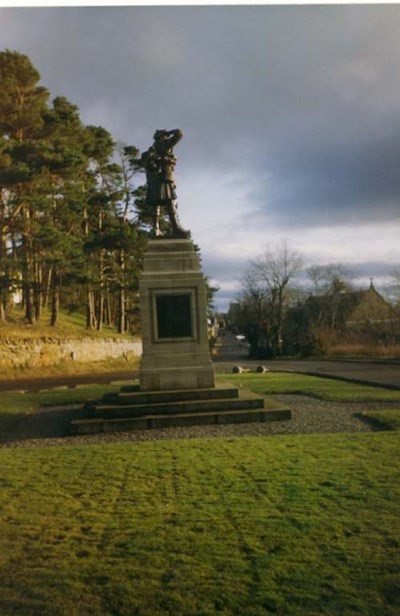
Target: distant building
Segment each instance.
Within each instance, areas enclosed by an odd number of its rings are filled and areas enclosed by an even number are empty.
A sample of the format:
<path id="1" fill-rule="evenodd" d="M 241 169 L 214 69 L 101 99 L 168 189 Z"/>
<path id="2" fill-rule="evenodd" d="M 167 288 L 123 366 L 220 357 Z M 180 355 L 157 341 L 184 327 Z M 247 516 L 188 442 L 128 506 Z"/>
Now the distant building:
<path id="1" fill-rule="evenodd" d="M 353 344 L 364 346 L 371 344 L 387 345 L 397 341 L 400 334 L 400 317 L 392 305 L 377 292 L 372 279 L 368 289 L 356 291 L 338 290 L 337 292 L 310 296 L 304 301 L 291 308 L 286 316 L 284 339 L 285 353 L 290 354 L 300 353 L 304 355 L 327 352 L 336 345 Z"/>
<path id="2" fill-rule="evenodd" d="M 378 328 L 385 330 L 389 327 L 390 331 L 399 318 L 392 306 L 377 292 L 374 286 L 372 277 L 371 282 L 368 290 L 350 292 L 345 294 L 346 298 L 349 303 L 349 311 L 345 323 L 347 328 L 355 329 Z"/>

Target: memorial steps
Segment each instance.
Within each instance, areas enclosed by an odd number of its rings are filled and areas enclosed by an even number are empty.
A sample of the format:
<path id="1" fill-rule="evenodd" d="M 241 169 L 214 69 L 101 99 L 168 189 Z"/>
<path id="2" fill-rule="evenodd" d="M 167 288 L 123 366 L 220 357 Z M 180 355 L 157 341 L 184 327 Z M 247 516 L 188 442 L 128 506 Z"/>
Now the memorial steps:
<path id="1" fill-rule="evenodd" d="M 78 434 L 211 424 L 240 423 L 290 419 L 292 413 L 278 402 L 223 383 L 215 384 L 215 374 L 209 351 L 207 316 L 207 288 L 198 253 L 191 239 L 173 238 L 149 240 L 144 258 L 139 288 L 143 351 L 139 374 L 139 383 L 137 387 L 123 387 L 118 394 L 106 394 L 102 400 L 85 408 L 82 414 L 71 422 L 71 432 Z"/>
<path id="2" fill-rule="evenodd" d="M 291 411 L 272 399 L 262 397 L 252 392 L 221 384 L 216 387 L 204 389 L 159 391 L 144 392 L 133 386 L 122 388 L 118 394 L 106 394 L 99 403 L 86 407 L 86 416 L 72 421 L 70 430 L 75 434 L 86 434 L 102 432 L 121 431 L 196 425 L 238 423 L 257 421 L 273 421 L 290 419 Z"/>

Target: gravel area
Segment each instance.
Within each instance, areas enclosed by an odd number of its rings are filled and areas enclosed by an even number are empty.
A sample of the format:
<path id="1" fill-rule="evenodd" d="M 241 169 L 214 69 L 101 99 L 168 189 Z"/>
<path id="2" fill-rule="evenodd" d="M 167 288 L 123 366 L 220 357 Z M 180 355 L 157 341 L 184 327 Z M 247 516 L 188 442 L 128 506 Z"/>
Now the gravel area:
<path id="1" fill-rule="evenodd" d="M 303 395 L 288 395 L 274 395 L 273 398 L 292 410 L 292 420 L 241 424 L 215 425 L 169 428 L 140 431 L 105 433 L 83 436 L 68 436 L 69 422 L 80 407 L 43 409 L 35 415 L 24 417 L 11 435 L 0 437 L 0 448 L 97 445 L 109 443 L 183 439 L 188 438 L 200 438 L 287 435 L 292 434 L 347 432 L 364 432 L 375 431 L 379 428 L 371 422 L 362 419 L 358 416 L 362 411 L 394 408 L 397 404 L 383 402 L 351 403 L 322 401 Z"/>

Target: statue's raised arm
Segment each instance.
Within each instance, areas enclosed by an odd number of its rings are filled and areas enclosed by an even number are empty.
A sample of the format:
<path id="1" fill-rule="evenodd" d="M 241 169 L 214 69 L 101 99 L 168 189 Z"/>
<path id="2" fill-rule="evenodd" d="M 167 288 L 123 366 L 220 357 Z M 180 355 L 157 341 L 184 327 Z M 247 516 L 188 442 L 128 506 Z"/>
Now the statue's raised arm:
<path id="1" fill-rule="evenodd" d="M 174 175 L 174 170 L 176 163 L 176 158 L 173 152 L 173 147 L 183 138 L 183 132 L 179 129 L 168 130 L 162 129 L 156 131 L 153 137 L 154 143 L 147 151 L 142 154 L 141 162 L 146 172 L 147 187 L 146 200 L 146 205 L 153 208 L 153 232 L 156 237 L 160 237 L 163 235 L 160 228 L 160 214 L 161 206 L 164 206 L 170 220 L 172 231 L 172 237 L 186 238 L 190 237 L 190 233 L 182 228 L 179 222 L 177 214 L 177 202 L 176 187 Z"/>
<path id="2" fill-rule="evenodd" d="M 168 131 L 166 130 L 157 130 L 153 136 L 154 140 L 154 146 L 159 149 L 162 150 L 173 148 L 182 138 L 183 134 L 182 130 L 178 129 L 173 129 Z"/>

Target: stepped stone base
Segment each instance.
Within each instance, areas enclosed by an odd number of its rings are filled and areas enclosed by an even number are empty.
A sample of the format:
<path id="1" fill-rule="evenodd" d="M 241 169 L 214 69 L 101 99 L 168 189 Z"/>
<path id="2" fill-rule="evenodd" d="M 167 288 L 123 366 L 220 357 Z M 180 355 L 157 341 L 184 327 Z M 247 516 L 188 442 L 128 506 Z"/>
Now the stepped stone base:
<path id="1" fill-rule="evenodd" d="M 229 385 L 221 384 L 211 388 L 156 391 L 141 391 L 139 387 L 123 387 L 118 394 L 106 394 L 100 403 L 87 408 L 87 416 L 71 421 L 71 429 L 74 434 L 88 434 L 102 432 L 121 431 L 182 426 L 214 424 L 240 423 L 265 421 L 286 420 L 291 418 L 291 411 L 270 398 L 265 399 L 252 392 L 243 392 Z"/>
<path id="2" fill-rule="evenodd" d="M 265 399 L 251 392 L 245 393 L 230 385 L 215 385 L 214 371 L 208 347 L 207 312 L 207 289 L 196 248 L 190 239 L 169 238 L 149 241 L 143 264 L 143 270 L 140 282 L 140 299 L 143 351 L 139 374 L 139 385 L 135 387 L 125 387 L 117 394 L 107 394 L 100 403 L 87 407 L 85 415 L 72 421 L 71 428 L 74 434 L 81 434 L 207 424 L 219 424 L 290 419 L 291 412 L 272 400 Z"/>

